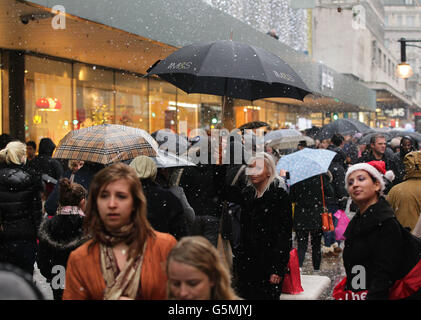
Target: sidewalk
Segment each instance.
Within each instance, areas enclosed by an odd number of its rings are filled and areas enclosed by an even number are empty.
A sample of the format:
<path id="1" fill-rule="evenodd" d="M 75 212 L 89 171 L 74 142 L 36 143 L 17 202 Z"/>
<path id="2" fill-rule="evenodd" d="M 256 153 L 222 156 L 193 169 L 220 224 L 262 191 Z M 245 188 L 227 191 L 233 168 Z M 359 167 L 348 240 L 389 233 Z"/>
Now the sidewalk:
<path id="1" fill-rule="evenodd" d="M 329 289 L 321 296 L 320 300 L 334 300 L 332 296 L 333 290 L 337 283 L 341 281 L 345 276 L 345 270 L 343 266 L 342 253 L 337 257 L 332 257 L 326 258 L 322 256 L 320 271 L 317 275 L 326 276 L 331 279 L 331 284 Z M 313 269 L 311 255 L 311 244 L 309 239 L 308 248 L 303 265 L 301 274 L 306 275 L 310 275 L 314 274 Z M 296 243 L 294 240 L 294 247 L 297 248 Z"/>

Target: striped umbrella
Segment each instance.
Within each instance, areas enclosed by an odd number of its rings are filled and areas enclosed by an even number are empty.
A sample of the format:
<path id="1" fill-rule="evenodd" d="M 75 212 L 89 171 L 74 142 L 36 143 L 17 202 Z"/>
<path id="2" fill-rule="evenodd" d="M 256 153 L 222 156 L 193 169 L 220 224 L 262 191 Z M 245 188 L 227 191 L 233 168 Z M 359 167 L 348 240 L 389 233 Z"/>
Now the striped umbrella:
<path id="1" fill-rule="evenodd" d="M 72 131 L 67 134 L 60 142 L 53 156 L 55 158 L 81 160 L 107 165 L 125 160 L 129 160 L 141 155 L 156 157 L 158 146 L 154 139 L 145 130 L 121 125 L 111 124 L 103 124 Z"/>

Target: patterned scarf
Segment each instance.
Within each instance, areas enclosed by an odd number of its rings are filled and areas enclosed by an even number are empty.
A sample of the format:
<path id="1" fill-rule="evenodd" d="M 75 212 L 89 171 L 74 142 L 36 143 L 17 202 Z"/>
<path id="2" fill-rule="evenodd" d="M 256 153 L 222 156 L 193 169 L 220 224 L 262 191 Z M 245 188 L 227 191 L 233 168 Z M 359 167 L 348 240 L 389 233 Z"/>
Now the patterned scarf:
<path id="1" fill-rule="evenodd" d="M 82 211 L 80 207 L 76 206 L 66 206 L 62 207 L 59 207 L 57 213 L 57 214 L 66 215 L 79 215 L 83 217 L 85 216 L 84 212 Z"/>
<path id="2" fill-rule="evenodd" d="M 125 267 L 119 272 L 116 258 L 113 251 L 112 247 L 100 244 L 100 256 L 102 273 L 106 284 L 106 288 L 104 292 L 104 300 L 117 300 L 123 296 L 135 299 L 139 293 L 142 265 L 144 254 L 136 257 L 131 257 L 126 263 Z M 142 251 L 145 252 L 146 242 Z"/>

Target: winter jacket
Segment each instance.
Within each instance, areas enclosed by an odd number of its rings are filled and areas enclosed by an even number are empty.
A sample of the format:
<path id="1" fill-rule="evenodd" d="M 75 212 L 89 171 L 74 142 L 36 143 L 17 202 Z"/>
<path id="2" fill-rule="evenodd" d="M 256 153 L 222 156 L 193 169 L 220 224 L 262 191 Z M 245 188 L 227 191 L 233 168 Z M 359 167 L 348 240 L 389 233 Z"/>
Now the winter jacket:
<path id="1" fill-rule="evenodd" d="M 184 215 L 186 219 L 188 227 L 188 230 L 191 230 L 192 225 L 194 224 L 195 218 L 195 214 L 194 210 L 190 205 L 188 202 L 187 198 L 184 191 L 182 187 L 178 186 L 171 186 L 167 189 L 171 192 L 179 199 L 181 204 L 183 208 Z"/>
<path id="2" fill-rule="evenodd" d="M 421 151 L 416 152 L 412 152 L 407 155 L 404 160 L 406 174 L 404 178 L 404 182 L 394 186 L 388 193 L 387 199 L 393 209 L 398 220 L 403 227 L 408 227 L 413 230 L 420 216 L 421 208 Z"/>
<path id="3" fill-rule="evenodd" d="M 322 230 L 322 224 L 321 215 L 323 212 L 323 196 L 320 175 L 315 176 L 299 182 L 291 186 L 290 191 L 291 201 L 295 202 L 294 215 L 293 221 L 295 230 Z M 327 200 L 333 196 L 333 190 L 328 175 L 322 175 L 325 207 L 327 204 Z"/>
<path id="4" fill-rule="evenodd" d="M 66 284 L 63 295 L 63 300 L 102 300 L 106 285 L 102 274 L 100 261 L 99 244 L 96 244 L 88 250 L 88 247 L 92 241 L 90 240 L 72 252 L 69 258 L 66 270 Z M 141 272 L 140 298 L 146 300 L 159 300 L 166 299 L 166 290 L 167 278 L 165 269 L 167 257 L 170 251 L 177 242 L 173 236 L 163 233 L 155 232 L 155 237 L 148 237 Z"/>
<path id="5" fill-rule="evenodd" d="M 330 145 L 327 149 L 336 152 L 336 154 L 331 163 L 329 167 L 329 171 L 332 176 L 332 185 L 333 195 L 327 198 L 327 205 L 329 209 L 334 208 L 335 212 L 340 209 L 345 210 L 346 202 L 348 195 L 345 185 L 345 176 L 347 168 L 345 163 L 346 159 L 346 155 L 342 149 L 338 147 Z"/>
<path id="6" fill-rule="evenodd" d="M 360 280 L 363 276 L 360 270 L 364 267 L 367 293 L 367 300 L 372 299 L 388 299 L 389 294 L 389 290 L 397 280 L 403 278 L 415 265 L 419 258 L 413 253 L 408 251 L 408 246 L 405 241 L 402 228 L 396 218 L 392 209 L 386 200 L 381 196 L 378 202 L 371 206 L 362 214 L 358 211 L 349 223 L 344 235 L 346 237 L 343 255 L 343 260 L 347 278 L 347 290 L 358 290 L 366 288 L 352 288 L 353 276 L 359 276 Z M 354 282 L 361 283 L 361 281 L 355 281 Z"/>
<path id="7" fill-rule="evenodd" d="M 12 164 L 8 165 L 2 164 L 0 167 L 0 223 L 2 227 L 0 230 L 0 241 L 17 240 L 22 240 L 35 241 L 37 236 L 37 231 L 41 222 L 42 214 L 42 209 L 41 194 L 43 187 L 41 176 L 33 171 L 22 166 Z"/>
<path id="8" fill-rule="evenodd" d="M 149 179 L 143 179 L 141 181 L 146 199 L 147 199 L 147 217 L 153 228 L 159 232 L 170 233 L 178 240 L 183 237 L 188 235 L 187 217 L 184 215 L 184 211 L 181 202 L 172 192 L 156 183 L 156 182 Z"/>
<path id="9" fill-rule="evenodd" d="M 37 258 L 37 265 L 42 275 L 43 275 L 49 283 L 55 274 L 52 274 L 52 270 L 55 265 L 66 267 L 68 258 L 71 252 L 81 245 L 85 240 L 82 229 L 83 217 L 79 215 L 62 215 L 58 214 L 50 219 L 45 217 L 39 229 L 39 250 Z"/>
<path id="10" fill-rule="evenodd" d="M 383 194 L 387 194 L 393 186 L 401 182 L 403 178 L 402 173 L 399 167 L 399 160 L 400 162 L 399 156 L 393 153 L 390 149 L 386 149 L 386 150 L 383 156 L 380 160 L 385 162 L 386 169 L 387 171 L 392 170 L 395 175 L 395 178 L 392 182 L 386 183 L 386 187 Z M 358 159 L 358 163 L 364 162 L 368 162 L 378 160 L 374 156 L 372 152 L 370 152 L 365 155 L 361 157 Z"/>
<path id="11" fill-rule="evenodd" d="M 236 258 L 236 262 L 234 267 L 238 276 L 239 282 L 247 283 L 248 280 L 269 284 L 269 278 L 273 273 L 282 277 L 286 272 L 289 259 L 289 255 L 292 245 L 292 221 L 291 202 L 289 196 L 285 190 L 282 181 L 275 179 L 274 181 L 260 198 L 256 198 L 255 189 L 251 186 L 241 189 L 235 186 L 225 185 L 223 194 L 226 199 L 241 206 L 240 227 L 240 247 L 237 251 L 239 256 Z"/>
<path id="12" fill-rule="evenodd" d="M 197 217 L 200 216 L 210 215 L 218 218 L 221 216 L 222 206 L 222 202 L 221 193 L 217 186 L 220 182 L 219 180 L 222 176 L 218 171 L 220 166 L 199 164 L 194 167 L 188 167 L 181 169 L 179 184 L 184 190 L 188 201 L 194 210 Z"/>
<path id="13" fill-rule="evenodd" d="M 51 156 L 40 154 L 32 161 L 30 167 L 38 171 L 42 174 L 46 174 L 55 179 L 55 180 L 59 180 L 60 178 L 63 174 L 63 167 L 60 162 L 56 159 L 51 158 Z"/>

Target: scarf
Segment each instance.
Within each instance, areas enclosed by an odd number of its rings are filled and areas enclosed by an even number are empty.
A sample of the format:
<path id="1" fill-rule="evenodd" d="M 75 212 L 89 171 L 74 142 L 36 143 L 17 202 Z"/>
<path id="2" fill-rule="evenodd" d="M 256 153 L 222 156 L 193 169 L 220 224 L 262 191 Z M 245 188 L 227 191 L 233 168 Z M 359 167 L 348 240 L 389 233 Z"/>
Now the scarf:
<path id="1" fill-rule="evenodd" d="M 112 247 L 100 243 L 100 257 L 102 273 L 106 284 L 106 288 L 104 292 L 104 300 L 117 300 L 122 296 L 128 297 L 134 299 L 137 297 L 141 283 L 141 272 L 143 259 L 146 246 L 146 242 L 145 242 L 142 255 L 135 257 L 131 257 L 126 263 L 125 267 L 119 272 L 116 258 L 113 251 Z"/>
<path id="2" fill-rule="evenodd" d="M 57 214 L 66 215 L 79 215 L 83 217 L 85 216 L 84 212 L 82 211 L 80 207 L 76 206 L 65 206 L 63 207 L 59 207 Z"/>

